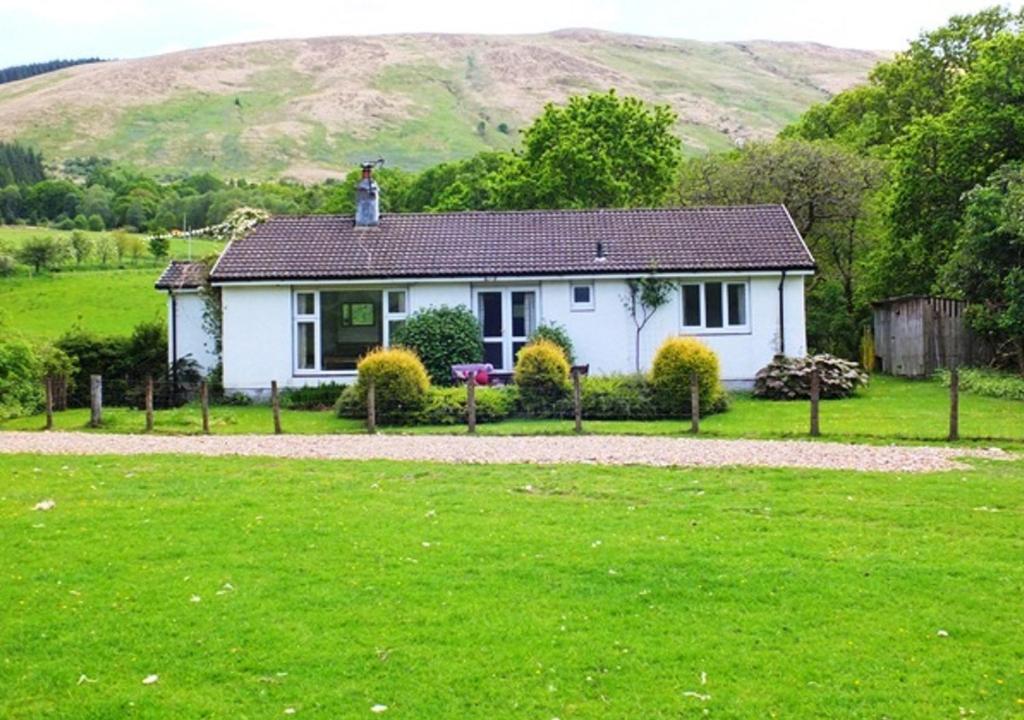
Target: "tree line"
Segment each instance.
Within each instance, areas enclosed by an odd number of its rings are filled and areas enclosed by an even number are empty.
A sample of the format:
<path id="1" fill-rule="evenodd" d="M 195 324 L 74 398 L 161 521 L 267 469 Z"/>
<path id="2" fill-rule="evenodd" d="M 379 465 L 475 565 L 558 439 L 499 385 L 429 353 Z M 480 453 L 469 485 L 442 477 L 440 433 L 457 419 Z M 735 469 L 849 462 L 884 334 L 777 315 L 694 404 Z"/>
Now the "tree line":
<path id="1" fill-rule="evenodd" d="M 95 56 L 90 58 L 68 59 L 58 59 L 42 62 L 10 66 L 0 69 L 0 84 L 26 79 L 34 76 L 78 65 L 95 63 L 105 61 Z"/>

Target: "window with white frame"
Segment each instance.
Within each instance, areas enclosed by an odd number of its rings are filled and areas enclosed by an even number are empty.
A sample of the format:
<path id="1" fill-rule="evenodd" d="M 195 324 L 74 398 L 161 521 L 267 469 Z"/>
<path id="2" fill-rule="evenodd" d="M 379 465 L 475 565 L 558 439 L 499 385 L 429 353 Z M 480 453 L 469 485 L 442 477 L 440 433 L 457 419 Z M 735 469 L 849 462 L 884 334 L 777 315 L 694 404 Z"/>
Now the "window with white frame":
<path id="1" fill-rule="evenodd" d="M 389 344 L 391 335 L 407 318 L 407 290 L 330 289 L 326 290 L 301 290 L 294 293 L 294 355 L 296 372 L 341 373 L 354 371 L 359 358 L 374 347 Z"/>
<path id="2" fill-rule="evenodd" d="M 593 282 L 572 282 L 570 285 L 570 306 L 572 311 L 589 311 L 594 310 L 595 305 L 594 300 L 594 286 Z"/>
<path id="3" fill-rule="evenodd" d="M 740 332 L 749 330 L 748 283 L 744 281 L 702 281 L 682 283 L 681 288 L 682 312 L 682 325 L 685 330 L 692 332 Z"/>

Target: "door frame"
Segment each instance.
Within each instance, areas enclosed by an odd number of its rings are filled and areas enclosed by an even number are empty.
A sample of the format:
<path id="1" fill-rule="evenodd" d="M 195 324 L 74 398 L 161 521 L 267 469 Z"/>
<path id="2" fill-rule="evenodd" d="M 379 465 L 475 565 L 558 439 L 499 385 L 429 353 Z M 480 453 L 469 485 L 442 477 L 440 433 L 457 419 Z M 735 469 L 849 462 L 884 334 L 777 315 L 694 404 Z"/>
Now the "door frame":
<path id="1" fill-rule="evenodd" d="M 540 307 L 540 287 L 535 285 L 476 286 L 473 290 L 473 312 L 481 326 L 481 333 L 483 333 L 483 320 L 481 316 L 479 294 L 484 293 L 501 293 L 502 336 L 482 336 L 482 341 L 494 343 L 500 341 L 502 345 L 502 365 L 494 370 L 509 372 L 513 370 L 514 366 L 513 346 L 517 343 L 526 342 L 529 333 L 523 336 L 513 335 L 512 298 L 512 292 L 532 292 L 534 296 L 532 325 L 534 329 L 539 325 Z M 528 318 L 527 327 L 529 328 L 531 324 Z"/>

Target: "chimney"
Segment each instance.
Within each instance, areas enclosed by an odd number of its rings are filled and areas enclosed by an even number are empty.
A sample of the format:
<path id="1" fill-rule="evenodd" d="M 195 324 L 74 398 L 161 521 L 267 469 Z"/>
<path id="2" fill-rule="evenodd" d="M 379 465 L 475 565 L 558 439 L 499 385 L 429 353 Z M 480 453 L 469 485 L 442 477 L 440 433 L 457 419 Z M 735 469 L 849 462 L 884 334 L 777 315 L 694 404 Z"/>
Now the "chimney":
<path id="1" fill-rule="evenodd" d="M 383 158 L 373 162 L 365 162 L 361 164 L 362 172 L 362 177 L 356 187 L 356 209 L 355 222 L 356 226 L 367 227 L 376 226 L 379 222 L 379 187 L 372 177 L 373 168 L 383 164 Z"/>

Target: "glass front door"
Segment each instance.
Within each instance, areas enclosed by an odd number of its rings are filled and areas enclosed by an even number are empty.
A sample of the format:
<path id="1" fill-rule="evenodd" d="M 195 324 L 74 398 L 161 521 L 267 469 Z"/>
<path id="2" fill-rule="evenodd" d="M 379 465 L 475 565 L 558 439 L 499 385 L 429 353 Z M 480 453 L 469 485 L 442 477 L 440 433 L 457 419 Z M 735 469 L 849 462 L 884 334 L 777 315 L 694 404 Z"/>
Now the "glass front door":
<path id="1" fill-rule="evenodd" d="M 496 290 L 477 291 L 477 315 L 481 326 L 484 346 L 484 361 L 493 365 L 496 369 L 511 371 L 514 366 L 516 355 L 536 328 L 536 290 L 525 290 L 502 289 Z"/>

